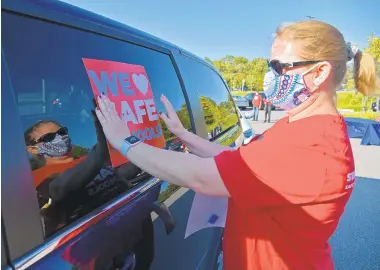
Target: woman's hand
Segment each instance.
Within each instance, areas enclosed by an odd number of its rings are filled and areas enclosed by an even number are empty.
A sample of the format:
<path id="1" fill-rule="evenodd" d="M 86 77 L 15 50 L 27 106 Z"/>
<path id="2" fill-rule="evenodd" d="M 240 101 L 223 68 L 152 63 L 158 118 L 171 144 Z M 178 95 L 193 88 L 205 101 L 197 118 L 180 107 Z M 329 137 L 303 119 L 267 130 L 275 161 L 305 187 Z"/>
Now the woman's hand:
<path id="1" fill-rule="evenodd" d="M 167 113 L 160 113 L 161 118 L 165 123 L 168 129 L 175 135 L 180 138 L 187 130 L 185 129 L 177 115 L 172 105 L 167 98 L 163 95 L 161 95 L 160 99 L 163 104 L 165 107 Z"/>
<path id="2" fill-rule="evenodd" d="M 103 128 L 104 133 L 109 143 L 116 149 L 120 151 L 121 150 L 124 139 L 132 135 L 125 122 L 122 121 L 116 112 L 114 103 L 111 102 L 107 96 L 101 95 L 98 98 L 98 103 L 99 107 L 96 110 L 96 114 L 99 120 L 99 121 Z"/>

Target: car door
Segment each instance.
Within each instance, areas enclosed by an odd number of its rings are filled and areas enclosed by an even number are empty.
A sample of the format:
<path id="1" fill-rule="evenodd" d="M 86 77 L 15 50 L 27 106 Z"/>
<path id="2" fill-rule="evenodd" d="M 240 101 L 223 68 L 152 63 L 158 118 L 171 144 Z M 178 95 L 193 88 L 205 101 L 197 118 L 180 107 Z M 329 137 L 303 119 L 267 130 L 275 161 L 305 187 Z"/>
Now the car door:
<path id="1" fill-rule="evenodd" d="M 100 169 L 91 171 L 94 167 L 84 170 L 90 172 L 85 180 L 73 178 L 82 184 L 71 191 L 57 203 L 51 202 L 50 194 L 52 185 L 72 172 L 83 173 L 78 168 L 96 154 L 102 142 L 91 111 L 94 107 L 91 84 L 83 62 L 83 58 L 144 67 L 150 83 L 158 112 L 164 109 L 158 98 L 164 93 L 171 101 L 185 127 L 192 131 L 192 122 L 185 98 L 169 51 L 158 51 L 127 42 L 51 21 L 4 10 L 2 14 L 3 34 L 2 48 L 5 70 L 10 83 L 2 88 L 2 109 L 9 119 L 2 128 L 7 130 L 2 139 L 9 156 L 7 163 L 2 164 L 6 171 L 2 176 L 2 187 L 7 186 L 6 202 L 2 209 L 8 242 L 10 262 L 15 269 L 50 269 L 54 266 L 60 269 L 148 269 L 154 257 L 154 239 L 151 212 L 156 209 L 158 213 L 166 212 L 156 200 L 164 201 L 179 188 L 165 184 L 128 162 L 116 167 L 112 166 L 112 151 L 108 151 Z M 178 151 L 184 150 L 177 139 L 163 124 L 161 133 L 165 138 L 167 148 Z M 65 147 L 70 140 L 70 150 L 58 159 L 56 150 L 63 151 L 46 138 L 46 134 L 54 134 L 54 140 L 58 137 L 65 137 Z M 103 81 L 110 91 L 113 76 L 109 74 Z"/>
<path id="2" fill-rule="evenodd" d="M 8 251 L 7 241 L 4 228 L 3 219 L 1 221 L 1 269 L 4 270 L 8 270 L 12 269 L 10 266 L 9 254 Z"/>
<path id="3" fill-rule="evenodd" d="M 192 102 L 192 110 L 194 113 L 195 124 L 198 134 L 216 143 L 236 148 L 241 146 L 244 141 L 243 131 L 238 113 L 232 97 L 224 80 L 215 69 L 204 62 L 185 52 L 181 52 L 181 54 L 176 54 L 175 59 L 180 71 L 188 97 Z M 203 241 L 208 241 L 207 245 L 201 247 L 204 259 L 198 264 L 196 269 L 220 269 L 222 263 L 221 256 L 221 243 L 223 231 L 219 228 L 205 229 L 190 237 L 202 237 Z"/>

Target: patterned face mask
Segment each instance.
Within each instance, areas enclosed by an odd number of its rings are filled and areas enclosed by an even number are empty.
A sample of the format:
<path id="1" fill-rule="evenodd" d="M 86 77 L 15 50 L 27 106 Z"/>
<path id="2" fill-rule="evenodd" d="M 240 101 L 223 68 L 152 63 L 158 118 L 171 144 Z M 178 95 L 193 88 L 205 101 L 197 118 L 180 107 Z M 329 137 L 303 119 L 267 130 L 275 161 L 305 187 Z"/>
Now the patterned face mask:
<path id="1" fill-rule="evenodd" d="M 67 155 L 71 150 L 72 146 L 70 137 L 67 135 L 63 135 L 56 134 L 55 138 L 52 141 L 48 142 L 44 142 L 38 145 L 38 154 L 42 156 L 50 158 L 55 157 L 61 157 Z"/>
<path id="2" fill-rule="evenodd" d="M 313 70 L 315 66 L 307 71 L 301 74 L 291 74 L 293 75 L 283 74 L 279 75 L 271 68 L 265 75 L 264 80 L 264 84 L 263 89 L 268 101 L 271 101 L 273 105 L 286 111 L 291 110 L 297 107 L 304 102 L 311 96 L 312 92 L 305 84 L 304 79 L 304 75 Z"/>

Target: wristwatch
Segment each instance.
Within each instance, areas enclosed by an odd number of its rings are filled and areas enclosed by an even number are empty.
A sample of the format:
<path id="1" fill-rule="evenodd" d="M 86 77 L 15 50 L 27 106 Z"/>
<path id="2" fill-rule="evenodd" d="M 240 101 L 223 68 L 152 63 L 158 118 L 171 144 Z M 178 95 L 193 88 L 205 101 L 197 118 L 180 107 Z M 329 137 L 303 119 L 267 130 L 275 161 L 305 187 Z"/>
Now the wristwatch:
<path id="1" fill-rule="evenodd" d="M 140 143 L 141 142 L 139 138 L 135 136 L 132 135 L 124 139 L 122 146 L 120 151 L 122 155 L 126 157 L 127 153 L 131 147 L 132 147 Z"/>

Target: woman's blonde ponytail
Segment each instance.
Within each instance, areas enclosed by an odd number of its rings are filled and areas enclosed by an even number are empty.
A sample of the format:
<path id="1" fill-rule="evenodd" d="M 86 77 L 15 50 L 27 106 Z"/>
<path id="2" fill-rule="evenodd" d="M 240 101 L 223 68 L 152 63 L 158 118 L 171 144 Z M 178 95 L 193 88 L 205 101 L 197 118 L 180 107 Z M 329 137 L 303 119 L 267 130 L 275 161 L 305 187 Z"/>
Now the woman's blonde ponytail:
<path id="1" fill-rule="evenodd" d="M 379 90 L 380 88 L 379 78 L 377 77 L 376 70 L 376 64 L 374 58 L 368 53 L 359 51 L 355 54 L 354 61 L 354 76 L 355 86 L 358 92 L 362 93 L 363 95 L 368 96 L 372 95 L 374 92 Z"/>

